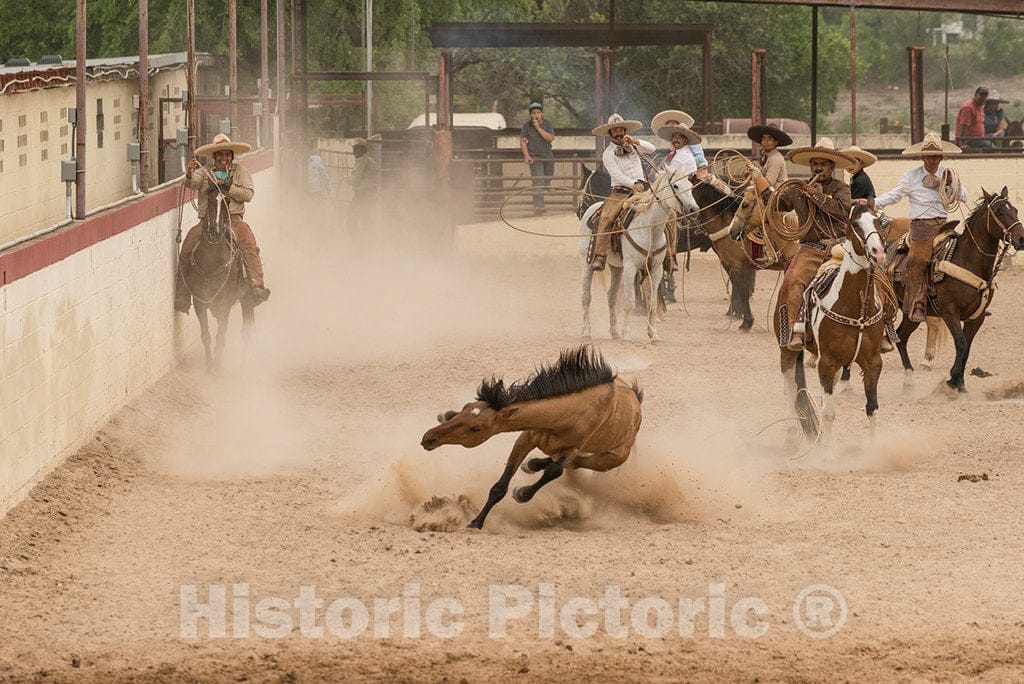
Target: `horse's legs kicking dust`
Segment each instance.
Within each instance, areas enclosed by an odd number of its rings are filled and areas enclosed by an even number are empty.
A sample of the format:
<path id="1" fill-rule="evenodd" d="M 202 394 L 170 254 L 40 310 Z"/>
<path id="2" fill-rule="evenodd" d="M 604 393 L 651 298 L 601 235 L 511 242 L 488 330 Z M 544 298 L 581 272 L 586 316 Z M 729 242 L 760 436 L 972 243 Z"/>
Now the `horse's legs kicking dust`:
<path id="1" fill-rule="evenodd" d="M 254 311 L 255 305 L 244 300 L 241 303 L 243 320 L 242 325 L 242 329 L 243 349 L 242 354 L 243 368 L 247 366 L 247 360 L 249 347 L 254 338 L 255 332 Z"/>
<path id="2" fill-rule="evenodd" d="M 824 393 L 821 417 L 821 433 L 827 456 L 830 460 L 835 458 L 835 449 L 833 428 L 836 411 L 834 392 L 836 369 L 831 359 L 819 359 L 817 370 L 820 382 Z"/>
<path id="3" fill-rule="evenodd" d="M 943 319 L 953 338 L 956 354 L 955 359 L 950 371 L 950 377 L 946 382 L 948 387 L 959 392 L 966 392 L 964 380 L 964 373 L 970 351 L 971 344 L 975 335 L 981 326 L 984 315 L 972 321 L 967 321 L 961 324 L 959 312 L 951 306 L 941 312 Z"/>
<path id="4" fill-rule="evenodd" d="M 214 367 L 214 360 L 211 348 L 211 336 L 209 328 L 208 309 L 207 305 L 200 302 L 194 299 L 195 310 L 201 329 L 201 339 L 204 346 L 207 371 L 212 371 Z"/>
<path id="5" fill-rule="evenodd" d="M 662 260 L 655 258 L 655 262 L 649 270 L 646 282 L 647 292 L 646 291 L 647 307 L 647 334 L 651 342 L 657 342 L 661 340 L 656 327 L 658 312 L 658 289 L 660 285 L 664 269 Z"/>
<path id="6" fill-rule="evenodd" d="M 573 447 L 551 458 L 551 462 L 545 467 L 540 478 L 534 484 L 517 488 L 513 492 L 513 499 L 520 503 L 525 503 L 531 500 L 539 489 L 562 475 L 566 467 L 574 467 L 572 463 L 574 456 L 579 452 Z"/>
<path id="7" fill-rule="evenodd" d="M 880 353 L 876 353 L 863 363 L 859 363 L 862 370 L 866 401 L 865 411 L 868 418 L 871 441 L 875 443 L 877 424 L 876 412 L 878 408 L 877 389 L 878 382 L 882 368 L 882 359 Z"/>
<path id="8" fill-rule="evenodd" d="M 487 501 L 474 520 L 468 524 L 468 528 L 481 529 L 484 522 L 491 509 L 507 494 L 509 483 L 515 472 L 525 458 L 536 446 L 531 433 L 527 431 L 519 435 L 508 458 L 504 469 L 499 479 L 490 489 Z"/>
<path id="9" fill-rule="evenodd" d="M 610 334 L 612 339 L 620 339 L 617 311 L 618 299 L 623 280 L 623 267 L 609 266 L 611 277 L 607 297 L 609 312 L 609 322 Z"/>
<path id="10" fill-rule="evenodd" d="M 795 405 L 797 396 L 797 386 L 795 376 L 796 354 L 782 349 L 780 362 L 785 411 L 788 415 Z M 785 448 L 790 449 L 795 448 L 799 442 L 799 426 L 792 422 L 788 427 L 785 443 Z"/>
<path id="11" fill-rule="evenodd" d="M 217 332 L 216 337 L 214 365 L 216 369 L 220 369 L 223 356 L 223 351 L 225 344 L 231 309 L 229 308 L 219 317 L 215 312 L 215 317 L 217 321 Z"/>
<path id="12" fill-rule="evenodd" d="M 590 309 L 591 303 L 591 292 L 594 272 L 584 259 L 581 266 L 582 302 L 583 321 L 580 336 L 587 341 L 591 338 Z"/>
<path id="13" fill-rule="evenodd" d="M 637 271 L 634 265 L 630 263 L 628 259 L 624 259 L 622 279 L 621 296 L 623 304 L 621 309 L 623 318 L 622 325 L 622 339 L 629 342 L 631 337 L 630 328 L 630 321 L 635 303 L 635 288 L 632 286 L 635 281 Z"/>
<path id="14" fill-rule="evenodd" d="M 940 317 L 928 316 L 926 321 L 927 335 L 926 347 L 922 367 L 927 370 L 931 370 L 933 361 L 935 357 L 939 340 L 942 334 L 946 329 L 943 322 Z"/>

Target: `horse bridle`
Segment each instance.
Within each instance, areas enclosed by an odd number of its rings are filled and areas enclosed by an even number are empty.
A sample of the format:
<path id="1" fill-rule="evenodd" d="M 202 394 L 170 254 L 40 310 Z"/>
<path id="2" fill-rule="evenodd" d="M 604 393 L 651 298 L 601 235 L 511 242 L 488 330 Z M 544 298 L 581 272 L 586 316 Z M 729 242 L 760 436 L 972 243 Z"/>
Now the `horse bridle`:
<path id="1" fill-rule="evenodd" d="M 1000 195 L 992 202 L 986 205 L 988 216 L 986 219 L 986 230 L 988 230 L 989 221 L 988 218 L 994 219 L 998 226 L 1004 231 L 1000 241 L 1009 243 L 1010 239 L 1010 233 L 1017 225 L 1022 225 L 1022 221 L 1019 218 L 1013 223 L 1008 226 L 1004 225 L 995 212 L 993 208 L 997 203 L 1002 202 L 1009 205 L 1009 199 Z"/>

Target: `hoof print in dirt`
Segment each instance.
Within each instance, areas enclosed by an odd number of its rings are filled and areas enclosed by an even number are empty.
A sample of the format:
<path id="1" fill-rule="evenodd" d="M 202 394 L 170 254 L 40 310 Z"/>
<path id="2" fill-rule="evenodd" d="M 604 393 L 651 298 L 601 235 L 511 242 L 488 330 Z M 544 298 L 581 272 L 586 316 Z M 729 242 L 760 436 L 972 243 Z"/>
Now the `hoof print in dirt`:
<path id="1" fill-rule="evenodd" d="M 977 474 L 961 474 L 957 479 L 958 482 L 965 481 L 975 482 L 984 481 L 989 481 L 989 477 L 987 473 L 983 473 L 979 475 Z"/>
<path id="2" fill-rule="evenodd" d="M 409 524 L 416 532 L 430 531 L 451 532 L 465 527 L 472 518 L 474 507 L 469 499 L 463 495 L 442 497 L 434 496 L 420 505 L 409 517 Z"/>
<path id="3" fill-rule="evenodd" d="M 979 367 L 975 367 L 970 371 L 970 375 L 976 377 L 983 378 L 992 377 L 993 373 L 988 372 Z"/>

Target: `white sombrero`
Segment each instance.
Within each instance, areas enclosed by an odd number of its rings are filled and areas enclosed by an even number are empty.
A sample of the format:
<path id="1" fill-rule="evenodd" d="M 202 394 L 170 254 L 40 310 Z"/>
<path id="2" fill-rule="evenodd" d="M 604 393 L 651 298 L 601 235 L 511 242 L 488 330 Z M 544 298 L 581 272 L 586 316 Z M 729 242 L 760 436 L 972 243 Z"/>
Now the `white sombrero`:
<path id="1" fill-rule="evenodd" d="M 690 145 L 700 143 L 702 139 L 701 136 L 689 128 L 681 126 L 669 125 L 662 127 L 657 130 L 657 135 L 664 140 L 671 142 L 673 134 L 678 133 L 682 134 Z"/>
<path id="2" fill-rule="evenodd" d="M 662 128 L 668 126 L 675 126 L 685 128 L 692 128 L 695 122 L 692 116 L 680 110 L 665 110 L 655 115 L 651 123 L 651 130 L 656 133 Z"/>
<path id="3" fill-rule="evenodd" d="M 934 133 L 928 133 L 920 143 L 914 144 L 908 147 L 902 151 L 902 156 L 909 157 L 934 156 L 941 156 L 961 153 L 961 149 L 953 143 L 942 140 L 938 134 Z"/>
<path id="4" fill-rule="evenodd" d="M 797 148 L 788 154 L 787 159 L 794 164 L 805 166 L 809 166 L 812 159 L 827 159 L 833 162 L 837 168 L 848 170 L 856 164 L 855 160 L 837 150 L 833 141 L 827 137 L 821 137 L 816 146 Z"/>
<path id="5" fill-rule="evenodd" d="M 627 133 L 632 133 L 642 128 L 642 122 L 634 120 L 624 120 L 618 113 L 613 113 L 609 118 L 607 123 L 597 127 L 592 130 L 592 135 L 599 136 L 607 135 L 612 128 L 621 127 L 625 128 Z"/>
<path id="6" fill-rule="evenodd" d="M 201 156 L 212 157 L 215 152 L 222 151 L 231 151 L 236 156 L 247 153 L 252 149 L 248 143 L 232 142 L 228 136 L 224 134 L 218 134 L 211 143 L 200 147 L 195 150 L 195 156 Z"/>
<path id="7" fill-rule="evenodd" d="M 870 166 L 877 161 L 877 157 L 873 154 L 855 145 L 851 145 L 851 146 L 841 149 L 840 152 L 845 155 L 861 162 L 862 166 L 865 168 Z"/>

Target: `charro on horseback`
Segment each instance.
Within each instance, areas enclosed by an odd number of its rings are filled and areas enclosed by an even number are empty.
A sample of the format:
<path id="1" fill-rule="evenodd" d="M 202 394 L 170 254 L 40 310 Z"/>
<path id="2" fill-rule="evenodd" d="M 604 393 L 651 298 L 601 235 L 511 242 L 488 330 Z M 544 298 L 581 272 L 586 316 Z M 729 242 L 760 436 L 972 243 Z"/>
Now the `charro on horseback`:
<path id="1" fill-rule="evenodd" d="M 198 223 L 189 230 L 180 248 L 175 291 L 175 309 L 186 314 L 190 308 L 192 296 L 186 283 L 186 273 L 194 267 L 193 255 L 201 240 L 208 204 L 207 199 L 210 194 L 216 194 L 226 200 L 230 219 L 229 227 L 232 238 L 240 253 L 253 298 L 258 303 L 267 300 L 271 291 L 264 286 L 262 261 L 254 234 L 244 219 L 245 205 L 254 198 L 254 183 L 251 173 L 243 166 L 235 162 L 235 155 L 250 152 L 251 146 L 246 143 L 232 142 L 227 135 L 218 134 L 210 144 L 198 148 L 186 168 L 185 185 L 198 193 Z M 201 166 L 196 158 L 201 156 L 211 157 L 213 162 Z"/>

